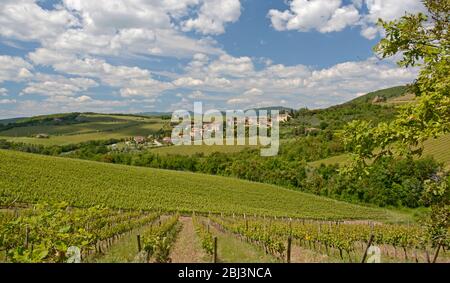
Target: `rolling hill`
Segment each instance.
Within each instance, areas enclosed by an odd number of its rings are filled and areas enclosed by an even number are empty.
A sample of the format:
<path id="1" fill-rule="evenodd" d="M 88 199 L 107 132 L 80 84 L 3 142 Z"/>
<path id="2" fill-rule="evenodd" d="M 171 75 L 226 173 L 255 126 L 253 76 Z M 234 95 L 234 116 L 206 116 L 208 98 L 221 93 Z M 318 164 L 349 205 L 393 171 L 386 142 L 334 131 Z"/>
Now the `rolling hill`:
<path id="1" fill-rule="evenodd" d="M 34 120 L 24 122 L 20 120 L 11 125 L 0 128 L 0 139 L 5 139 L 11 141 L 47 145 L 61 145 L 77 143 L 95 140 L 120 139 L 133 136 L 147 136 L 158 132 L 166 126 L 168 122 L 158 117 L 150 117 L 130 115 L 106 114 L 85 113 L 80 115 L 66 114 L 60 114 L 70 116 L 70 119 L 65 120 L 61 120 L 57 117 L 49 116 L 35 117 Z M 39 134 L 45 134 L 50 136 L 46 139 L 35 137 Z"/>
<path id="2" fill-rule="evenodd" d="M 448 134 L 437 138 L 438 139 L 433 139 L 427 140 L 424 144 L 424 149 L 423 156 L 432 156 L 439 162 L 443 163 L 446 168 L 450 169 L 450 134 Z M 314 167 L 319 166 L 322 164 L 328 165 L 335 164 L 342 164 L 350 161 L 350 154 L 343 154 L 324 159 L 315 161 L 308 164 Z"/>
<path id="3" fill-rule="evenodd" d="M 404 216 L 385 209 L 360 206 L 273 186 L 217 176 L 125 166 L 62 158 L 36 155 L 10 151 L 0 150 L 0 197 L 12 199 L 16 199 L 21 202 L 66 201 L 75 206 L 84 207 L 101 204 L 113 208 L 175 211 L 190 212 L 194 211 L 224 213 L 239 213 L 321 219 L 366 219 L 393 220 Z"/>

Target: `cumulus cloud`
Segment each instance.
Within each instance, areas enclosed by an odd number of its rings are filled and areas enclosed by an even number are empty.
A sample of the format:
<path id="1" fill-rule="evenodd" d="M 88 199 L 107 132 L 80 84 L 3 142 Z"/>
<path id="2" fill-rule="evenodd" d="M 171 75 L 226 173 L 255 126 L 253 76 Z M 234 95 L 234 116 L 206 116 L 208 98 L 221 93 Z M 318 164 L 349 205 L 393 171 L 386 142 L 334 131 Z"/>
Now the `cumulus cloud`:
<path id="1" fill-rule="evenodd" d="M 239 18 L 241 14 L 241 7 L 240 0 L 229 0 L 225 1 L 221 0 L 208 0 L 203 2 L 196 18 L 191 18 L 183 22 L 183 30 L 188 31 L 194 30 L 204 34 L 221 34 L 225 32 L 225 23 L 231 23 L 236 22 Z"/>
<path id="2" fill-rule="evenodd" d="M 243 93 L 244 96 L 259 96 L 263 94 L 264 92 L 261 90 L 257 88 L 253 88 L 248 90 Z"/>
<path id="3" fill-rule="evenodd" d="M 362 20 L 362 27 L 361 34 L 365 37 L 369 39 L 374 39 L 379 32 L 380 32 L 377 26 L 374 26 L 380 18 L 387 21 L 396 19 L 402 16 L 407 12 L 412 13 L 422 12 L 426 12 L 424 7 L 420 0 L 398 0 L 394 1 L 372 0 L 365 0 L 368 12 L 369 13 L 365 14 Z"/>
<path id="4" fill-rule="evenodd" d="M 23 81 L 32 77 L 32 69 L 33 69 L 32 65 L 23 59 L 19 57 L 15 57 L 0 55 L 0 83 L 6 81 L 14 81 L 16 82 Z"/>
<path id="5" fill-rule="evenodd" d="M 118 0 L 114 1 L 104 0 L 92 1 L 64 0 L 64 5 L 67 9 L 80 15 L 82 28 L 69 30 L 56 39 L 51 46 L 58 49 L 63 48 L 73 49 L 94 54 L 118 54 L 127 52 L 140 54 L 184 57 L 199 52 L 214 54 L 221 52 L 219 48 L 214 47 L 216 42 L 202 39 L 193 39 L 179 32 L 178 27 L 182 18 L 188 15 L 191 8 L 203 3 L 199 15 L 210 11 L 210 7 L 214 8 L 214 3 L 210 1 L 188 0 L 167 1 L 153 0 Z M 225 14 L 224 23 L 229 18 Z"/>
<path id="6" fill-rule="evenodd" d="M 46 96 L 72 96 L 77 93 L 85 91 L 93 87 L 98 86 L 98 83 L 91 79 L 85 78 L 67 78 L 63 76 L 58 76 L 41 74 L 37 74 L 35 80 L 35 81 L 28 83 L 27 87 L 22 90 L 21 94 L 25 95 L 28 94 L 34 94 Z"/>
<path id="7" fill-rule="evenodd" d="M 253 62 L 252 62 L 251 58 L 247 57 L 233 57 L 226 54 L 221 56 L 216 60 L 211 63 L 208 68 L 211 73 L 217 74 L 233 76 L 239 76 L 246 75 L 252 72 L 254 68 Z"/>
<path id="8" fill-rule="evenodd" d="M 397 1 L 377 0 L 353 0 L 351 4 L 346 4 L 341 0 L 293 0 L 289 2 L 289 9 L 282 11 L 273 9 L 268 12 L 273 28 L 278 31 L 295 30 L 302 32 L 307 32 L 312 30 L 316 30 L 322 33 L 337 32 L 349 27 L 360 26 L 362 35 L 369 39 L 375 38 L 379 31 L 375 24 L 379 18 L 386 20 L 392 20 L 401 16 L 408 12 L 413 13 L 425 10 L 420 0 L 401 0 Z"/>
<path id="9" fill-rule="evenodd" d="M 8 94 L 8 90 L 5 88 L 0 88 L 0 96 L 7 96 Z"/>
<path id="10" fill-rule="evenodd" d="M 0 99 L 0 104 L 15 104 L 17 101 L 14 99 Z"/>
<path id="11" fill-rule="evenodd" d="M 38 5 L 32 0 L 2 0 L 0 3 L 0 35 L 10 38 L 27 41 L 45 41 L 55 37 L 63 32 L 68 28 L 80 26 L 77 18 L 66 10 L 61 7 L 59 7 L 53 10 L 45 10 Z"/>
<path id="12" fill-rule="evenodd" d="M 373 57 L 363 61 L 341 63 L 328 68 L 316 69 L 303 65 L 285 66 L 280 64 L 267 66 L 259 70 L 249 69 L 245 76 L 241 77 L 234 76 L 225 72 L 211 72 L 211 65 L 215 65 L 218 61 L 202 59 L 203 64 L 198 64 L 200 57 L 196 56 L 191 65 L 201 65 L 201 68 L 195 68 L 195 73 L 191 73 L 192 67 L 187 68 L 187 72 L 179 77 L 175 82 L 196 82 L 195 84 L 185 83 L 177 83 L 178 86 L 201 92 L 202 99 L 206 100 L 217 97 L 215 93 L 221 93 L 222 102 L 241 108 L 260 106 L 277 105 L 281 104 L 296 108 L 306 106 L 313 107 L 325 107 L 351 99 L 361 94 L 380 89 L 404 84 L 412 82 L 417 75 L 417 69 L 401 69 L 389 60 L 381 61 Z M 212 82 L 227 81 L 226 87 Z M 234 56 L 233 58 L 227 60 L 238 60 Z"/>
<path id="13" fill-rule="evenodd" d="M 354 5 L 342 6 L 342 0 L 294 0 L 290 2 L 290 9 L 282 12 L 274 9 L 270 10 L 268 14 L 272 22 L 273 27 L 277 30 L 296 30 L 305 32 L 314 29 L 324 32 L 340 31 L 349 25 L 355 24 L 359 19 L 359 14 Z"/>
<path id="14" fill-rule="evenodd" d="M 224 24 L 229 21 L 235 21 L 240 17 L 233 10 L 236 5 L 228 1 L 172 0 L 165 1 L 155 0 L 101 0 L 95 1 L 63 0 L 61 4 L 57 4 L 51 9 L 44 9 L 34 0 L 5 0 L 0 2 L 0 35 L 6 38 L 28 41 L 36 41 L 48 48 L 52 48 L 61 52 L 67 51 L 85 54 L 110 55 L 137 54 L 184 57 L 192 55 L 199 52 L 211 54 L 217 54 L 222 51 L 215 46 L 216 42 L 209 39 L 189 37 L 179 31 L 182 19 L 189 15 L 193 7 L 201 6 L 198 10 L 198 19 L 213 15 L 215 23 L 220 23 L 216 29 L 220 27 L 224 28 Z M 219 7 L 231 12 L 222 13 L 214 9 Z"/>
<path id="15" fill-rule="evenodd" d="M 101 0 L 95 1 L 73 0 L 63 0 L 52 8 L 42 8 L 36 0 L 5 0 L 0 3 L 0 38 L 16 43 L 33 41 L 38 46 L 24 58 L 0 55 L 0 84 L 7 81 L 20 82 L 23 86 L 22 97 L 16 101 L 10 94 L 2 99 L 2 115 L 19 116 L 34 114 L 71 111 L 112 111 L 120 108 L 158 102 L 162 95 L 175 96 L 178 92 L 180 101 L 173 104 L 172 108 L 190 104 L 194 100 L 206 101 L 217 107 L 229 104 L 245 107 L 273 105 L 323 107 L 344 101 L 369 91 L 410 82 L 414 79 L 417 71 L 410 69 L 399 69 L 390 61 L 380 62 L 373 58 L 358 62 L 348 62 L 321 69 L 303 65 L 288 66 L 248 56 L 233 56 L 225 52 L 211 36 L 224 33 L 228 24 L 238 21 L 242 8 L 239 0 Z M 405 10 L 414 12 L 422 9 L 419 0 L 384 1 L 380 0 L 291 0 L 286 10 L 270 10 L 268 14 L 275 30 L 317 31 L 324 33 L 340 31 L 348 27 L 359 27 L 362 35 L 368 38 L 375 38 L 379 32 L 374 24 L 379 16 L 388 19 L 403 15 Z M 156 61 L 165 60 L 166 56 L 178 59 L 179 65 L 160 71 L 147 69 L 144 64 L 136 66 L 130 58 Z M 98 99 L 92 89 L 100 86 L 111 90 L 110 99 Z M 9 91 L 5 88 L 0 88 L 0 96 L 5 96 Z M 39 73 L 48 68 L 52 68 L 52 75 Z M 31 101 L 31 95 L 39 96 L 39 101 Z"/>
<path id="16" fill-rule="evenodd" d="M 52 50 L 40 48 L 29 55 L 30 60 L 36 64 L 47 66 L 52 66 L 56 71 L 74 76 L 86 77 L 100 81 L 102 85 L 106 85 L 111 87 L 120 88 L 120 93 L 122 97 L 143 96 L 158 96 L 162 91 L 173 88 L 173 84 L 169 82 L 164 82 L 154 79 L 150 71 L 139 67 L 117 66 L 108 63 L 103 59 L 89 57 L 81 59 L 69 54 L 66 54 Z"/>

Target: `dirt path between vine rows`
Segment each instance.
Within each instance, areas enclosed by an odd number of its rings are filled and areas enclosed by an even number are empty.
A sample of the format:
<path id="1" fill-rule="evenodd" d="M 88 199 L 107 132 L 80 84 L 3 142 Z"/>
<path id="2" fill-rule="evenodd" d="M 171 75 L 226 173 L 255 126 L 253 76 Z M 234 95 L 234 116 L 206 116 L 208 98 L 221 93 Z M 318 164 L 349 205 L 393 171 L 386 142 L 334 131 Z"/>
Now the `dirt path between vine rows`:
<path id="1" fill-rule="evenodd" d="M 177 237 L 177 239 L 171 251 L 170 257 L 173 263 L 197 263 L 208 262 L 206 254 L 202 250 L 200 242 L 196 234 L 191 217 L 180 217 L 180 221 L 183 226 Z"/>

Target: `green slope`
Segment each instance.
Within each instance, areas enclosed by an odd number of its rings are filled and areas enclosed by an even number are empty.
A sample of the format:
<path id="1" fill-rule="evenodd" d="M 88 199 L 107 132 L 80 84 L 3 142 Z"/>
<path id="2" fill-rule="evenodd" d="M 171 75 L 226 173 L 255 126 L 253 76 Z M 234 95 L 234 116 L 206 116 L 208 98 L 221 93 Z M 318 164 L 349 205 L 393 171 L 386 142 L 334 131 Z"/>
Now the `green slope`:
<path id="1" fill-rule="evenodd" d="M 431 139 L 425 142 L 424 155 L 430 155 L 434 157 L 437 161 L 442 162 L 446 165 L 446 166 L 450 171 L 450 134 L 448 134 L 435 139 Z"/>
<path id="2" fill-rule="evenodd" d="M 137 209 L 155 209 L 189 211 L 260 214 L 323 219 L 368 219 L 391 220 L 399 215 L 383 209 L 364 207 L 289 190 L 274 186 L 215 176 L 117 165 L 36 155 L 10 151 L 0 150 L 0 196 L 15 198 L 23 202 L 60 201 L 65 200 L 76 206 L 87 206 L 102 204 L 112 208 Z"/>
<path id="3" fill-rule="evenodd" d="M 402 96 L 406 94 L 407 90 L 407 86 L 395 86 L 397 87 L 393 87 L 372 92 L 359 97 L 343 104 L 341 106 L 353 105 L 364 104 L 371 104 L 373 100 L 375 97 L 379 97 L 383 98 L 387 100 L 391 100 Z"/>
<path id="4" fill-rule="evenodd" d="M 439 162 L 443 162 L 446 168 L 450 169 L 450 134 L 448 134 L 437 138 L 438 139 L 431 139 L 427 140 L 424 144 L 424 149 L 423 156 L 432 156 Z M 334 156 L 329 158 L 307 163 L 310 165 L 316 167 L 322 164 L 327 165 L 338 164 L 342 164 L 350 161 L 351 159 L 349 154 L 341 154 L 343 155 Z"/>
<path id="5" fill-rule="evenodd" d="M 121 115 L 97 114 L 91 113 L 89 114 L 79 114 L 80 121 L 74 120 L 64 123 L 57 123 L 51 120 L 49 121 L 41 122 L 42 118 L 29 118 L 37 121 L 30 125 L 27 124 L 22 127 L 20 123 L 13 127 L 5 130 L 0 130 L 0 139 L 5 139 L 11 141 L 47 145 L 61 145 L 77 143 L 95 140 L 118 139 L 134 136 L 146 136 L 156 133 L 169 123 L 157 117 L 146 117 Z M 42 133 L 50 135 L 49 139 L 39 139 L 34 136 Z"/>

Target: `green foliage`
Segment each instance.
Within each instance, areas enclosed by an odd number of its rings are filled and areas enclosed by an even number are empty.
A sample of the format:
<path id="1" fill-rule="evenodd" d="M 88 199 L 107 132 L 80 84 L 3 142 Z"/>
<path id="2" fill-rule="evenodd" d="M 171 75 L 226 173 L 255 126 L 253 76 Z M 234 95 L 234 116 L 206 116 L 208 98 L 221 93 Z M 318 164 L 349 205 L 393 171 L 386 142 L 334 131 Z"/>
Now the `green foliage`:
<path id="1" fill-rule="evenodd" d="M 250 220 L 238 218 L 227 218 L 225 219 L 217 217 L 213 217 L 210 219 L 227 231 L 241 236 L 248 241 L 260 246 L 268 253 L 283 260 L 287 248 L 285 244 L 287 237 L 279 237 L 275 230 L 275 226 L 271 223 L 261 220 L 259 221 L 254 219 Z"/>
<path id="2" fill-rule="evenodd" d="M 420 70 L 419 76 L 410 89 L 418 98 L 416 103 L 402 106 L 394 120 L 373 126 L 366 122 L 353 122 L 348 125 L 344 134 L 344 141 L 346 145 L 356 156 L 355 161 L 349 171 L 357 172 L 360 177 L 366 175 L 370 178 L 377 174 L 375 169 L 386 157 L 395 156 L 406 156 L 406 160 L 412 161 L 413 156 L 422 154 L 424 141 L 438 136 L 450 131 L 450 59 L 449 55 L 450 47 L 450 2 L 438 0 L 424 0 L 423 2 L 428 11 L 427 15 L 421 13 L 414 15 L 408 14 L 397 20 L 390 22 L 379 21 L 387 34 L 374 49 L 384 58 L 401 53 L 402 57 L 398 64 L 404 67 L 419 66 Z M 422 192 L 426 188 L 426 194 L 420 193 L 432 209 L 428 224 L 428 231 L 434 244 L 441 243 L 446 239 L 450 216 L 448 186 L 446 181 L 437 181 L 429 176 L 429 180 L 418 179 L 404 192 L 409 194 L 419 187 Z M 392 194 L 401 193 L 401 188 L 392 188 Z M 365 161 L 374 159 L 374 164 L 368 165 Z"/>
<path id="3" fill-rule="evenodd" d="M 425 183 L 426 193 L 423 197 L 424 201 L 430 204 L 432 209 L 431 216 L 425 223 L 427 230 L 427 235 L 434 247 L 439 246 L 449 247 L 450 241 L 450 235 L 449 231 L 450 223 L 450 176 L 446 176 L 442 174 L 437 174 Z"/>
<path id="4" fill-rule="evenodd" d="M 0 124 L 0 131 L 3 131 L 15 128 L 22 127 L 27 127 L 39 125 L 67 125 L 80 123 L 76 119 L 81 113 L 69 113 L 67 114 L 56 114 L 52 115 L 40 116 L 29 118 L 18 119 L 6 124 Z"/>
<path id="5" fill-rule="evenodd" d="M 362 159 L 374 156 L 391 155 L 394 147 L 397 154 L 406 155 L 421 154 L 424 141 L 431 137 L 435 137 L 450 130 L 450 59 L 449 55 L 450 45 L 450 38 L 448 33 L 450 18 L 449 14 L 450 6 L 449 1 L 427 0 L 423 2 L 428 9 L 429 16 L 421 13 L 415 15 L 407 14 L 398 20 L 390 22 L 379 21 L 386 32 L 386 37 L 382 39 L 375 49 L 383 58 L 402 52 L 402 58 L 398 63 L 403 67 L 417 66 L 421 68 L 419 76 L 410 89 L 418 98 L 417 103 L 402 106 L 397 116 L 393 121 L 380 123 L 374 127 L 368 125 L 364 128 L 357 129 L 358 124 L 350 124 L 345 134 L 350 145 L 357 144 L 360 135 L 370 136 L 372 143 L 359 145 L 365 148 L 362 156 L 358 151 L 354 152 Z M 368 156 L 366 152 L 373 151 L 377 147 L 379 151 Z"/>
<path id="6" fill-rule="evenodd" d="M 30 209 L 21 210 L 18 216 L 0 214 L 0 247 L 6 250 L 6 260 L 13 262 L 66 262 L 70 256 L 68 252 L 70 247 L 75 247 L 80 250 L 81 256 L 88 250 L 92 250 L 97 242 L 108 239 L 146 224 L 157 216 L 132 212 L 119 213 L 98 206 L 85 209 L 70 208 L 66 202 L 54 204 L 39 204 Z"/>
<path id="7" fill-rule="evenodd" d="M 175 240 L 178 233 L 180 229 L 180 226 L 178 221 L 179 215 L 175 215 L 170 217 L 161 223 L 157 226 L 152 226 L 143 236 L 143 248 L 147 253 L 148 259 L 153 258 L 156 262 L 161 263 L 166 263 L 171 261 L 169 256 L 172 244 Z"/>
<path id="8" fill-rule="evenodd" d="M 305 109 L 300 109 L 294 113 L 294 117 L 287 122 L 282 124 L 279 135 L 283 138 L 302 137 L 307 135 L 305 130 L 312 127 L 324 130 L 337 131 L 342 130 L 347 123 L 356 120 L 372 121 L 374 123 L 384 122 L 392 120 L 397 112 L 397 110 L 393 105 L 372 103 L 375 97 L 381 97 L 385 99 L 389 99 L 403 96 L 407 91 L 405 86 L 400 86 L 376 91 L 357 98 L 351 101 L 324 109 L 311 110 Z M 324 133 L 319 132 L 319 136 L 324 136 Z M 336 142 L 340 142 L 339 139 L 335 139 Z"/>
<path id="9" fill-rule="evenodd" d="M 365 167 L 365 172 L 362 176 L 358 171 L 341 171 L 336 177 L 329 182 L 328 189 L 330 193 L 336 193 L 346 198 L 357 197 L 360 201 L 373 203 L 382 206 L 400 206 L 413 208 L 426 205 L 421 199 L 425 193 L 425 181 L 438 172 L 441 166 L 431 158 L 425 158 L 417 160 L 389 157 L 383 157 L 373 162 L 370 166 Z"/>
<path id="10" fill-rule="evenodd" d="M 153 117 L 113 114 L 115 115 L 86 113 L 81 114 L 77 113 L 73 114 L 65 114 L 28 118 L 26 122 L 20 120 L 3 127 L 0 124 L 0 137 L 9 141 L 51 146 L 52 145 L 67 145 L 84 142 L 100 140 L 117 139 L 123 139 L 135 136 L 147 136 L 151 134 L 156 137 L 163 137 L 167 135 L 170 136 L 169 122 L 158 117 Z M 51 136 L 47 139 L 40 139 L 35 136 L 39 134 L 47 134 Z"/>
<path id="11" fill-rule="evenodd" d="M 159 209 L 167 211 L 243 213 L 291 216 L 295 217 L 331 219 L 387 219 L 390 214 L 384 210 L 348 204 L 270 185 L 254 183 L 236 179 L 198 174 L 125 166 L 78 160 L 52 157 L 0 150 L 0 195 L 4 194 L 10 199 L 25 202 L 60 201 L 65 200 L 78 207 L 89 207 L 94 205 L 103 204 L 111 208 L 155 210 Z"/>
<path id="12" fill-rule="evenodd" d="M 206 225 L 194 215 L 193 215 L 192 219 L 196 233 L 200 239 L 203 250 L 205 251 L 207 255 L 213 255 L 214 251 L 214 242 L 212 233 L 205 226 Z"/>
<path id="13" fill-rule="evenodd" d="M 330 256 L 333 250 L 338 251 L 340 260 L 347 261 L 352 261 L 356 255 L 356 260 L 360 261 L 366 245 L 360 243 L 367 243 L 372 235 L 374 236 L 373 243 L 378 246 L 385 245 L 397 248 L 402 248 L 406 254 L 406 249 L 423 251 L 433 246 L 426 236 L 426 232 L 424 228 L 418 225 L 412 225 L 361 223 L 320 222 L 314 221 L 276 219 L 270 218 L 215 217 L 211 217 L 212 220 L 225 229 L 230 232 L 239 235 L 246 240 L 262 247 L 269 253 L 280 258 L 284 258 L 286 249 L 286 242 L 289 237 L 293 238 L 299 245 L 306 249 L 311 249 Z"/>

